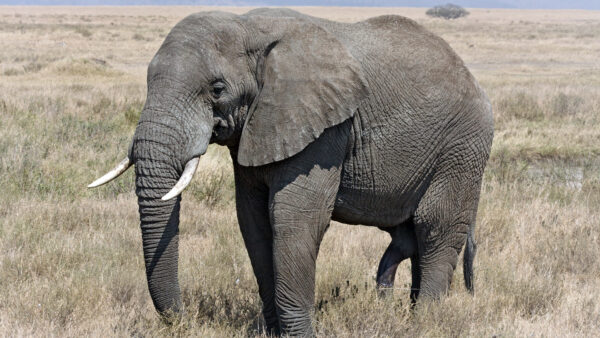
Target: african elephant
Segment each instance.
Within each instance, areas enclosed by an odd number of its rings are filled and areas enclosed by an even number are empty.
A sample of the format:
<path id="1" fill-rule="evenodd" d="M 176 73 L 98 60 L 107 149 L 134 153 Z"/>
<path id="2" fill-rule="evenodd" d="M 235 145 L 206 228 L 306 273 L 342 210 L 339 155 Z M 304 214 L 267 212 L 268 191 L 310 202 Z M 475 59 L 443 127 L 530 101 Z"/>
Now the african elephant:
<path id="1" fill-rule="evenodd" d="M 439 298 L 448 290 L 461 248 L 466 244 L 464 265 L 467 288 L 472 289 L 472 262 L 475 251 L 473 233 L 483 171 L 489 155 L 493 134 L 492 110 L 486 94 L 447 43 L 408 18 L 386 15 L 351 24 L 331 22 L 283 9 L 259 9 L 240 16 L 219 12 L 197 13 L 184 18 L 170 32 L 149 65 L 147 77 L 147 98 L 126 158 L 116 168 L 89 186 L 106 183 L 134 164 L 148 287 L 158 313 L 182 311 L 178 278 L 178 233 L 181 192 L 189 183 L 210 142 L 228 147 L 233 161 L 238 221 L 258 285 L 268 332 L 298 335 L 312 334 L 311 315 L 314 305 L 315 265 L 320 243 L 331 219 L 345 223 L 377 226 L 391 233 L 392 241 L 381 261 L 377 282 L 384 286 L 392 284 L 397 264 L 408 257 L 412 263 L 412 297 Z"/>

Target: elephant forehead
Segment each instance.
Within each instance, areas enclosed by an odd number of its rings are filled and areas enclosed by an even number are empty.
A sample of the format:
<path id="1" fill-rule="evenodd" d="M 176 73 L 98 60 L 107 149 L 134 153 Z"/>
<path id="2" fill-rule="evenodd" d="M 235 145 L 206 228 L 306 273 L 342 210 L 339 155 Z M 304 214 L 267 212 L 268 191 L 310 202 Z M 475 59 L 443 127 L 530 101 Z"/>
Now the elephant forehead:
<path id="1" fill-rule="evenodd" d="M 227 15 L 216 15 L 220 13 L 199 13 L 185 18 L 174 27 L 166 38 L 165 43 L 173 41 L 183 45 L 188 45 L 193 48 L 200 48 L 218 51 L 226 55 L 237 52 L 236 50 L 243 46 L 244 41 L 243 34 L 246 30 L 242 25 L 235 17 Z"/>
<path id="2" fill-rule="evenodd" d="M 158 75 L 169 75 L 178 77 L 193 76 L 197 81 L 204 77 L 212 78 L 223 76 L 239 68 L 244 68 L 247 62 L 242 42 L 240 37 L 236 37 L 233 43 L 227 35 L 207 33 L 201 36 L 193 34 L 185 34 L 185 32 L 179 32 L 175 34 L 170 34 L 152 60 L 148 68 L 149 78 Z"/>

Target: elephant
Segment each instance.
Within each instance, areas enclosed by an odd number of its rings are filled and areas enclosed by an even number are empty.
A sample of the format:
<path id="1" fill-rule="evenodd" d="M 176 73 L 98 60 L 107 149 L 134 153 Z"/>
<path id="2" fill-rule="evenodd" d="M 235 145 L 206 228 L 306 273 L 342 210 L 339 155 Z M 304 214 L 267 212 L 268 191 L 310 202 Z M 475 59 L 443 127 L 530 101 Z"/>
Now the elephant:
<path id="1" fill-rule="evenodd" d="M 187 16 L 173 27 L 147 67 L 147 97 L 125 159 L 115 168 L 89 186 L 93 187 L 109 182 L 133 165 L 148 287 L 155 309 L 161 314 L 183 312 L 178 279 L 178 236 L 181 193 L 189 183 L 209 143 L 228 147 L 233 164 L 237 220 L 257 282 L 268 334 L 313 335 L 311 319 L 314 308 L 315 266 L 320 244 L 331 221 L 378 227 L 390 233 L 392 240 L 381 260 L 376 280 L 382 289 L 393 285 L 397 264 L 410 257 L 412 269 L 411 299 L 439 299 L 448 291 L 463 245 L 466 288 L 473 290 L 472 266 L 476 248 L 473 235 L 483 173 L 489 156 L 493 135 L 493 116 L 489 99 L 463 62 L 445 41 L 408 18 L 389 14 L 354 23 L 340 23 L 309 16 L 287 9 L 256 9 L 242 15 L 219 12 L 203 12 Z"/>

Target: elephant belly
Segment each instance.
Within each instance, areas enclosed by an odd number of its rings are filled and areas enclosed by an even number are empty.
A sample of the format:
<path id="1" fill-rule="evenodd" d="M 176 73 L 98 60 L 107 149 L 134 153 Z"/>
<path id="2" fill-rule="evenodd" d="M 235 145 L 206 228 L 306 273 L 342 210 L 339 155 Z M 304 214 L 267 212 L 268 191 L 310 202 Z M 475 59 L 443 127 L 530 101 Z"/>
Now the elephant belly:
<path id="1" fill-rule="evenodd" d="M 332 218 L 333 220 L 348 224 L 357 224 L 382 227 L 392 227 L 400 224 L 407 220 L 412 214 L 416 208 L 419 199 L 411 199 L 410 196 L 389 196 L 379 195 L 374 191 L 363 191 L 341 186 L 336 198 Z"/>
<path id="2" fill-rule="evenodd" d="M 375 112 L 360 108 L 353 120 L 349 149 L 343 165 L 341 180 L 332 216 L 334 220 L 350 224 L 358 224 L 382 227 L 391 227 L 401 224 L 413 215 L 423 194 L 427 188 L 434 164 L 435 150 L 429 149 L 435 138 L 427 128 L 402 128 L 402 114 L 393 108 Z"/>

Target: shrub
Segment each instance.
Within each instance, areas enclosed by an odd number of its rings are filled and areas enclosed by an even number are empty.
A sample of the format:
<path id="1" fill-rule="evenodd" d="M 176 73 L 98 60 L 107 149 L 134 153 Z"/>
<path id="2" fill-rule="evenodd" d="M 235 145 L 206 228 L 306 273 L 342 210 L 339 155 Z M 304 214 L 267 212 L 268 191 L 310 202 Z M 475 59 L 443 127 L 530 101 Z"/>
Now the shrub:
<path id="1" fill-rule="evenodd" d="M 38 72 L 44 68 L 45 66 L 46 65 L 38 62 L 33 61 L 23 66 L 25 72 L 28 73 L 34 73 Z"/>
<path id="2" fill-rule="evenodd" d="M 9 68 L 5 70 L 4 70 L 3 74 L 6 76 L 13 76 L 20 75 L 24 73 L 23 71 L 15 68 Z"/>
<path id="3" fill-rule="evenodd" d="M 233 180 L 233 176 L 230 172 L 226 172 L 222 169 L 216 169 L 215 171 L 205 172 L 198 172 L 196 175 L 200 184 L 196 184 L 188 190 L 194 198 L 199 201 L 204 201 L 209 206 L 213 207 L 219 204 L 224 204 L 234 199 L 235 190 Z"/>
<path id="4" fill-rule="evenodd" d="M 86 38 L 88 38 L 93 34 L 90 30 L 85 27 L 80 25 L 77 25 L 73 27 L 73 28 L 75 32 Z"/>
<path id="5" fill-rule="evenodd" d="M 126 103 L 124 111 L 124 116 L 128 126 L 132 127 L 136 126 L 139 120 L 144 103 L 143 101 L 138 100 L 134 100 L 134 101 L 130 103 Z"/>
<path id="6" fill-rule="evenodd" d="M 439 5 L 429 9 L 426 12 L 427 15 L 433 17 L 438 17 L 446 19 L 455 19 L 469 15 L 469 12 L 465 9 L 457 5 L 451 4 L 444 5 Z"/>
<path id="7" fill-rule="evenodd" d="M 121 75 L 122 73 L 110 67 L 110 65 L 103 60 L 92 58 L 81 58 L 79 59 L 66 59 L 57 63 L 52 67 L 54 72 L 58 73 L 61 75 L 86 77 L 93 76 L 104 76 L 108 77 Z"/>
<path id="8" fill-rule="evenodd" d="M 556 116 L 562 116 L 575 115 L 579 110 L 581 105 L 584 103 L 582 98 L 576 95 L 561 93 L 551 99 L 550 104 L 550 109 L 552 113 Z"/>
<path id="9" fill-rule="evenodd" d="M 513 93 L 501 99 L 498 104 L 498 119 L 508 120 L 512 118 L 534 121 L 541 120 L 544 115 L 542 110 L 535 97 L 524 92 L 516 92 L 518 93 Z"/>

